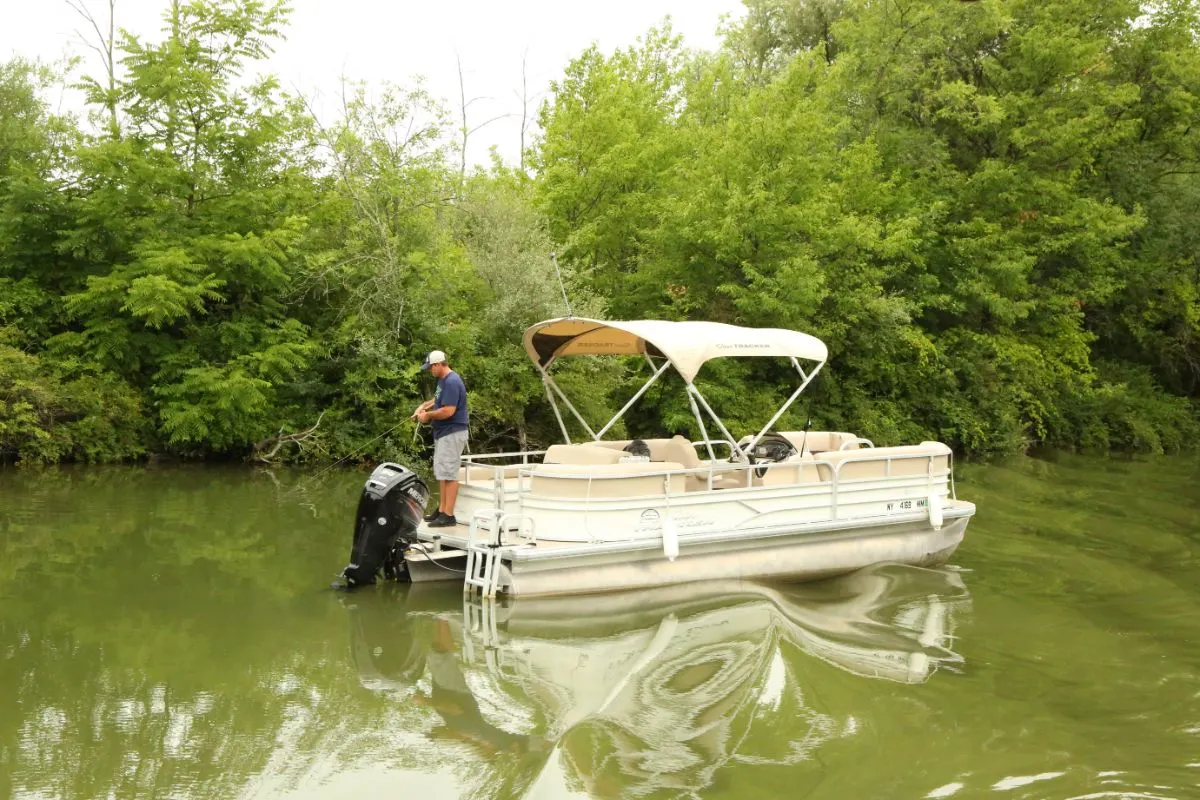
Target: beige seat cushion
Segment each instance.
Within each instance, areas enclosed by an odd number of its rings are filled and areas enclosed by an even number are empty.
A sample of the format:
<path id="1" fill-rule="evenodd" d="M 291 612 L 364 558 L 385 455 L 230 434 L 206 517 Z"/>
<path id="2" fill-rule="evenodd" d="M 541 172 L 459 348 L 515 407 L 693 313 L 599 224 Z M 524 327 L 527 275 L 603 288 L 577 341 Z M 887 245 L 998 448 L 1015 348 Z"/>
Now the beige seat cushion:
<path id="1" fill-rule="evenodd" d="M 682 464 L 685 469 L 695 469 L 703 466 L 692 443 L 681 435 L 677 435 L 666 441 L 662 449 L 664 461 L 672 461 Z"/>
<path id="2" fill-rule="evenodd" d="M 624 453 L 596 443 L 584 443 L 580 444 L 556 444 L 547 449 L 542 463 L 549 464 L 586 465 L 599 465 L 618 464 Z"/>
<path id="3" fill-rule="evenodd" d="M 843 432 L 815 431 L 784 431 L 779 433 L 799 450 L 814 452 L 837 451 L 843 443 L 855 438 L 855 434 Z"/>
<path id="4" fill-rule="evenodd" d="M 597 465 L 575 464 L 543 464 L 534 468 L 531 486 L 531 496 L 594 499 L 659 495 L 664 493 L 664 472 L 684 469 L 680 463 L 664 462 L 660 463 L 638 463 Z"/>
<path id="5" fill-rule="evenodd" d="M 668 461 L 680 461 L 674 455 L 686 457 L 686 453 L 679 449 L 676 439 L 686 443 L 686 439 L 681 436 L 677 436 L 672 439 L 664 438 L 641 439 L 650 449 L 650 459 L 655 462 Z M 618 451 L 622 451 L 630 444 L 632 440 L 615 440 L 613 441 L 601 441 L 589 443 L 590 446 L 595 446 Z M 627 455 L 623 451 L 622 455 Z"/>
<path id="6" fill-rule="evenodd" d="M 819 483 L 822 479 L 814 463 L 814 458 L 811 454 L 803 457 L 796 456 L 779 465 L 768 467 L 761 478 L 755 477 L 754 481 L 755 485 L 768 486 L 798 485 L 800 484 Z"/>

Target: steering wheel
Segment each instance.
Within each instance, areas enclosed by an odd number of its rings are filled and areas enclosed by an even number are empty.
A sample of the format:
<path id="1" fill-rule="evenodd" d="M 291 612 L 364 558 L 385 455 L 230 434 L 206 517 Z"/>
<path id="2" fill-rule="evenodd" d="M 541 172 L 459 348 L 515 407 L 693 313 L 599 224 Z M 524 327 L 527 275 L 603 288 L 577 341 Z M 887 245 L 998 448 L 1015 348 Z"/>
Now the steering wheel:
<path id="1" fill-rule="evenodd" d="M 752 449 L 744 451 L 749 465 L 780 463 L 795 455 L 798 451 L 788 439 L 780 434 L 772 432 L 764 435 Z M 754 467 L 754 475 L 760 479 L 764 478 L 768 469 L 766 466 Z"/>

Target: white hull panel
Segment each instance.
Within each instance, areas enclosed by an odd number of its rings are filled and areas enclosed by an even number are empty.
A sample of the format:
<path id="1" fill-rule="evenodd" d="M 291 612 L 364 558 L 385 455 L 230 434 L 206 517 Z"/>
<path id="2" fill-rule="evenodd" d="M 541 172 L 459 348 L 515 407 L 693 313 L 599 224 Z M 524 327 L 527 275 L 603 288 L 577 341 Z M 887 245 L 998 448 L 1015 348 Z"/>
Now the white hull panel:
<path id="1" fill-rule="evenodd" d="M 943 526 L 935 531 L 925 514 L 913 514 L 904 519 L 856 519 L 750 531 L 715 531 L 678 537 L 679 556 L 671 561 L 664 554 L 661 539 L 583 544 L 504 545 L 498 549 L 499 565 L 497 588 L 513 597 L 607 592 L 701 581 L 758 580 L 809 581 L 850 572 L 882 562 L 931 567 L 946 561 L 962 541 L 975 505 L 961 501 L 948 501 Z M 410 562 L 414 580 L 457 579 L 457 575 L 430 565 L 426 568 Z M 420 537 L 431 540 L 436 532 L 444 547 L 466 547 L 466 542 L 455 535 L 422 527 Z"/>

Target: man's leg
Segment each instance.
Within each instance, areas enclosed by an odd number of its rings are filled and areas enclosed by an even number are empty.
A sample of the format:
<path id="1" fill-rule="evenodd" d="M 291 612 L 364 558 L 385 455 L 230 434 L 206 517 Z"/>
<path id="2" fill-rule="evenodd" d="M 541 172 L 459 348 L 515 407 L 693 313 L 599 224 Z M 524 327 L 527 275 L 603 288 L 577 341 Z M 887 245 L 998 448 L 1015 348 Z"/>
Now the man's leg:
<path id="1" fill-rule="evenodd" d="M 429 524 L 433 527 L 445 527 L 452 524 L 458 491 L 458 476 L 462 452 L 466 442 L 466 431 L 446 435 L 435 440 L 434 465 L 434 478 L 438 480 L 440 493 L 439 508 L 441 516 Z"/>
<path id="2" fill-rule="evenodd" d="M 449 481 L 439 481 L 441 501 L 439 505 L 442 512 L 449 516 L 454 516 L 454 511 L 459 485 L 456 479 Z"/>

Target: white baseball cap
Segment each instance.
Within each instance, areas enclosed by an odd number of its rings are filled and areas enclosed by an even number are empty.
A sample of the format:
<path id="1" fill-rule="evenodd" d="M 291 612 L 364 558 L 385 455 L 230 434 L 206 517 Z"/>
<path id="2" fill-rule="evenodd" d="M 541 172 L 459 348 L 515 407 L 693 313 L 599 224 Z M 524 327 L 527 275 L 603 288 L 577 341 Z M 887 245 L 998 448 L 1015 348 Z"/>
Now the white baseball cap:
<path id="1" fill-rule="evenodd" d="M 440 350 L 432 350 L 427 356 L 421 368 L 423 370 L 428 370 L 432 365 L 446 362 L 447 361 L 445 353 Z"/>

